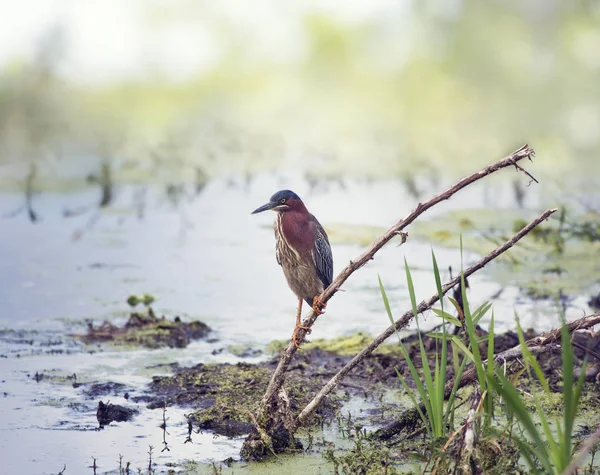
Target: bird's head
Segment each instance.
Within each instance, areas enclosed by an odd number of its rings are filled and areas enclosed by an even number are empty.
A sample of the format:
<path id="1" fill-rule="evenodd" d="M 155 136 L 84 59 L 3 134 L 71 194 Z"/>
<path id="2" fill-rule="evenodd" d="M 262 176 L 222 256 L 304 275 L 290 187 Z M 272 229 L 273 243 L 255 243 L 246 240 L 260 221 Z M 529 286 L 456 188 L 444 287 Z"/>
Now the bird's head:
<path id="1" fill-rule="evenodd" d="M 284 212 L 293 210 L 300 211 L 307 211 L 301 199 L 293 192 L 289 190 L 283 190 L 276 193 L 271 197 L 269 202 L 253 211 L 252 214 L 256 214 L 264 211 L 271 210 L 279 212 Z"/>

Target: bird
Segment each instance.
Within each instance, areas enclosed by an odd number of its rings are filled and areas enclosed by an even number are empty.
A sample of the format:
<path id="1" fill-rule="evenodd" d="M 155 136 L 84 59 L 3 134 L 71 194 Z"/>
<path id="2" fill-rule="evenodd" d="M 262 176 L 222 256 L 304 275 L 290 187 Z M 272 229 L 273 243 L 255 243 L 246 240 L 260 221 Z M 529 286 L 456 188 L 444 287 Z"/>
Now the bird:
<path id="1" fill-rule="evenodd" d="M 274 194 L 266 204 L 254 210 L 251 214 L 255 214 L 270 210 L 275 211 L 274 231 L 276 240 L 276 262 L 281 266 L 289 286 L 298 299 L 298 305 L 296 317 L 296 324 L 292 337 L 296 348 L 300 346 L 297 336 L 299 329 L 303 329 L 310 334 L 310 328 L 301 325 L 301 314 L 303 301 L 307 302 L 318 316 L 324 313 L 326 304 L 320 300 L 319 296 L 331 283 L 333 279 L 333 258 L 330 243 L 326 232 L 315 216 L 310 213 L 303 202 L 297 194 L 290 190 L 281 190 Z"/>

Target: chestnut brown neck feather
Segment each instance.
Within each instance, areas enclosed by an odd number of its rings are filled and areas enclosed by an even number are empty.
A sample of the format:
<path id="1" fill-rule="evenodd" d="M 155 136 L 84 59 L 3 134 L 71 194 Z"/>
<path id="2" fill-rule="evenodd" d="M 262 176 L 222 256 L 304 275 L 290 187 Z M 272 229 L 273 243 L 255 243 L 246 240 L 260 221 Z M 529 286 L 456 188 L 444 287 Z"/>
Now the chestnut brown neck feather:
<path id="1" fill-rule="evenodd" d="M 289 210 L 277 216 L 281 221 L 281 229 L 283 236 L 290 246 L 299 251 L 306 251 L 311 250 L 314 240 L 314 231 L 311 220 L 311 216 L 307 211 L 303 212 L 295 210 Z M 305 211 L 307 209 L 302 205 Z"/>

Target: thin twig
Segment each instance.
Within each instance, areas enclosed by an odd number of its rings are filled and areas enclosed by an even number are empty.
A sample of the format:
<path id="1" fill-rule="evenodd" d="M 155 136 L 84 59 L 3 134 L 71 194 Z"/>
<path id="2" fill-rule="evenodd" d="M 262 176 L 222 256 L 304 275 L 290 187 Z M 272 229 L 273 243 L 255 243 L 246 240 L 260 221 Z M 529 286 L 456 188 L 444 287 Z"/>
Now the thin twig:
<path id="1" fill-rule="evenodd" d="M 532 182 L 538 183 L 539 185 L 539 181 L 532 175 L 515 162 L 513 164 L 517 170 L 522 172 L 527 175 L 530 179 L 530 181 L 527 186 L 531 185 Z"/>
<path id="2" fill-rule="evenodd" d="M 340 273 L 331 284 L 319 297 L 321 302 L 326 303 L 340 288 L 350 275 L 374 258 L 374 254 L 426 211 L 435 205 L 450 198 L 456 193 L 474 182 L 504 168 L 514 165 L 519 161 L 525 158 L 531 158 L 535 154 L 534 150 L 525 144 L 513 153 L 476 173 L 462 179 L 446 190 L 436 195 L 424 203 L 419 203 L 415 209 L 373 242 L 357 259 L 351 261 Z M 273 400 L 283 384 L 287 369 L 297 349 L 292 340 L 283 353 L 279 363 L 272 376 L 259 409 L 259 414 L 264 414 L 268 411 L 268 407 Z M 317 314 L 313 311 L 302 323 L 303 327 L 310 328 L 317 319 Z M 301 341 L 305 336 L 307 331 L 300 329 L 296 335 Z M 406 240 L 406 235 L 401 235 L 402 241 Z"/>
<path id="3" fill-rule="evenodd" d="M 362 350 L 350 361 L 332 378 L 326 384 L 306 407 L 301 412 L 294 422 L 294 428 L 299 427 L 321 402 L 324 397 L 332 391 L 343 377 L 396 331 L 406 327 L 414 317 L 412 309 L 397 320 Z M 522 229 L 509 240 L 501 246 L 497 248 L 464 271 L 464 278 L 466 278 L 512 247 L 521 239 L 543 221 L 547 219 L 557 209 L 551 209 L 546 211 Z M 419 314 L 431 308 L 439 299 L 437 291 L 427 302 L 423 301 L 416 307 Z M 460 274 L 442 287 L 442 294 L 445 294 L 461 281 L 463 274 Z"/>
<path id="4" fill-rule="evenodd" d="M 598 360 L 599 362 L 600 360 L 600 354 L 591 349 L 586 347 L 578 342 L 572 341 L 571 344 L 575 347 L 584 352 L 592 356 Z"/>

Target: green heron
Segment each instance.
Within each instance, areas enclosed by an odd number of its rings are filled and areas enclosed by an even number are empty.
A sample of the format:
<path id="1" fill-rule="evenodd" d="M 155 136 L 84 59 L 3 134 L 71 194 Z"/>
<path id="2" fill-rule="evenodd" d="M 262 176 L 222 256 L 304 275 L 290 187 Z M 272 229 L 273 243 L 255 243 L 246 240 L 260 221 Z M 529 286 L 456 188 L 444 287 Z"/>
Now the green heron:
<path id="1" fill-rule="evenodd" d="M 333 277 L 333 258 L 327 234 L 317 219 L 309 212 L 300 198 L 293 192 L 289 190 L 283 190 L 274 194 L 268 203 L 253 211 L 252 215 L 268 210 L 277 211 L 274 227 L 276 242 L 276 260 L 281 266 L 289 286 L 298 298 L 298 307 L 295 327 L 292 338 L 298 348 L 297 332 L 301 328 L 310 333 L 310 328 L 301 325 L 301 313 L 303 300 L 309 304 L 318 315 L 322 314 L 326 305 L 319 299 L 319 295 L 331 284 Z"/>

